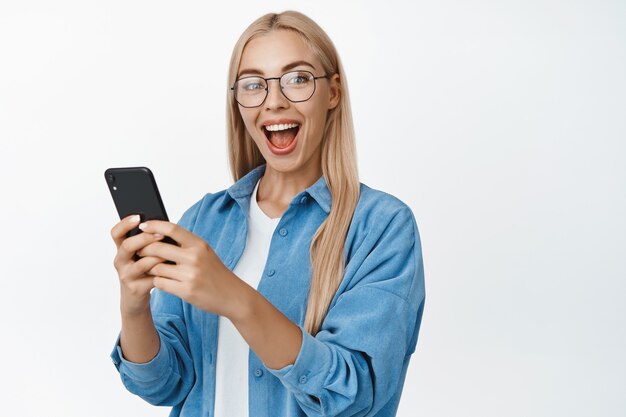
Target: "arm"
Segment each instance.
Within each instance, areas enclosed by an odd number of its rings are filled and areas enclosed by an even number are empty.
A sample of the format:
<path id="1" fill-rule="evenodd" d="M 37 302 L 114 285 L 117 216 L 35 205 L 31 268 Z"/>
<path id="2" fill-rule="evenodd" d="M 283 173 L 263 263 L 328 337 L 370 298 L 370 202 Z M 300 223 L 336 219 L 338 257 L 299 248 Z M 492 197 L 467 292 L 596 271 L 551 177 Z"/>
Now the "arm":
<path id="1" fill-rule="evenodd" d="M 353 256 L 345 271 L 344 282 L 348 283 L 347 288 L 331 306 L 319 333 L 314 338 L 300 326 L 293 323 L 252 288 L 241 287 L 242 301 L 238 305 L 246 307 L 230 318 L 244 338 L 270 371 L 289 389 L 308 416 L 355 416 L 374 415 L 392 399 L 401 386 L 406 358 L 415 350 L 424 302 L 423 267 L 418 230 L 410 210 L 405 208 L 395 214 L 380 230 L 371 232 Z"/>
<path id="2" fill-rule="evenodd" d="M 302 336 L 299 326 L 294 323 L 272 304 L 261 294 L 252 287 L 242 280 L 235 280 L 236 285 L 240 287 L 236 292 L 241 301 L 236 305 L 240 306 L 236 316 L 228 317 L 251 348 L 268 368 L 280 368 L 294 363 L 301 348 Z"/>
<path id="3" fill-rule="evenodd" d="M 141 363 L 132 362 L 124 356 L 120 343 L 124 329 L 119 337 L 111 356 L 115 365 L 119 372 L 123 383 L 127 390 L 139 396 L 153 405 L 166 405 L 173 406 L 181 402 L 190 391 L 195 379 L 193 366 L 182 309 L 182 303 L 180 299 L 164 292 L 154 289 L 151 296 L 151 312 L 152 322 L 144 324 L 146 328 L 154 327 L 157 334 L 157 343 L 159 347 L 156 353 L 149 361 Z"/>
<path id="4" fill-rule="evenodd" d="M 148 362 L 157 355 L 160 347 L 160 342 L 158 334 L 153 322 L 152 315 L 149 306 L 143 312 L 132 314 L 121 312 L 122 328 L 120 336 L 120 346 L 126 360 L 138 363 L 144 363 Z"/>
<path id="5" fill-rule="evenodd" d="M 181 299 L 154 288 L 150 296 L 150 308 L 140 313 L 130 314 L 122 311 L 122 329 L 114 347 L 111 357 L 119 373 L 123 383 L 128 390 L 154 405 L 176 405 L 186 397 L 194 383 L 195 378 Z M 188 229 L 192 227 L 202 200 L 200 200 L 185 212 L 178 224 Z"/>

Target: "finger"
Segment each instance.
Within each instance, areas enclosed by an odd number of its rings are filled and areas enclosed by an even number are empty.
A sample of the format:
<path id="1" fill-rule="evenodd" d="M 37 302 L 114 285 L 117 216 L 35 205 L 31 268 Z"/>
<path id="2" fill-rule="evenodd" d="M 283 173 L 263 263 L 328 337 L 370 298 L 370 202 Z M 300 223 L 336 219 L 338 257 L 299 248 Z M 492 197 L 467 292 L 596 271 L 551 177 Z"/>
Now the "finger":
<path id="1" fill-rule="evenodd" d="M 159 233 L 172 238 L 182 247 L 188 247 L 198 243 L 198 239 L 202 239 L 201 238 L 177 224 L 171 222 L 158 220 L 150 220 L 139 224 L 139 228 L 145 232 L 155 233 Z"/>
<path id="2" fill-rule="evenodd" d="M 130 280 L 125 281 L 122 285 L 122 291 L 131 296 L 136 297 L 147 296 L 152 288 L 154 287 L 153 278 L 152 276 L 145 276 L 147 277 L 138 278 Z"/>
<path id="3" fill-rule="evenodd" d="M 119 248 L 125 238 L 127 233 L 139 224 L 140 216 L 135 214 L 134 215 L 130 215 L 124 218 L 114 226 L 111 230 L 111 235 L 117 247 Z"/>
<path id="4" fill-rule="evenodd" d="M 158 263 L 146 272 L 156 277 L 156 276 L 181 282 L 184 278 L 181 274 L 181 270 L 180 266 L 173 265 L 162 263 Z"/>
<path id="5" fill-rule="evenodd" d="M 139 259 L 138 261 L 134 262 L 130 268 L 131 272 L 134 276 L 151 275 L 156 275 L 150 272 L 154 267 L 166 261 L 159 257 L 147 256 Z"/>
<path id="6" fill-rule="evenodd" d="M 147 245 L 139 250 L 138 251 L 138 256 L 156 256 L 162 258 L 166 260 L 172 261 L 178 264 L 183 263 L 186 259 L 185 251 L 181 248 L 172 244 L 158 241 L 154 241 L 154 242 Z"/>
<path id="7" fill-rule="evenodd" d="M 120 281 L 122 294 L 122 306 L 124 303 L 124 299 L 139 299 L 143 299 L 150 296 L 150 291 L 154 286 L 153 277 L 146 277 L 142 278 L 138 278 L 129 280 Z"/>
<path id="8" fill-rule="evenodd" d="M 140 234 L 124 239 L 118 249 L 114 262 L 115 267 L 131 262 L 136 252 L 150 244 L 164 238 L 164 236 L 150 233 L 138 233 Z"/>
<path id="9" fill-rule="evenodd" d="M 182 299 L 183 299 L 181 290 L 181 286 L 179 281 L 174 280 L 158 276 L 153 277 L 153 286 L 158 289 L 177 296 Z"/>

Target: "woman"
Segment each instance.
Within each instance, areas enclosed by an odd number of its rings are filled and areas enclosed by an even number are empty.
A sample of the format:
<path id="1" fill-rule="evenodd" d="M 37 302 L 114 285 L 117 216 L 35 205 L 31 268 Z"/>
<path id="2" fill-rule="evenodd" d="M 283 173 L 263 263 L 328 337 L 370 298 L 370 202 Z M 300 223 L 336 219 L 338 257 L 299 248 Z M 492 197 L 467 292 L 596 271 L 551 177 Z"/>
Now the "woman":
<path id="1" fill-rule="evenodd" d="M 228 107 L 228 144 L 234 184 L 221 192 L 209 193 L 187 210 L 177 224 L 149 220 L 139 226 L 145 232 L 125 239 L 125 235 L 139 220 L 133 215 L 120 221 L 110 232 L 118 248 L 114 263 L 120 278 L 122 326 L 112 357 L 126 388 L 152 404 L 173 406 L 171 416 L 392 416 L 396 413 L 410 357 L 415 350 L 424 304 L 423 267 L 419 234 L 411 209 L 395 197 L 360 184 L 357 173 L 355 143 L 344 71 L 332 42 L 318 25 L 300 13 L 290 11 L 279 14 L 268 14 L 253 22 L 236 44 L 230 61 Z M 172 237 L 180 246 L 158 242 L 165 235 Z M 142 258 L 133 261 L 135 252 Z"/>

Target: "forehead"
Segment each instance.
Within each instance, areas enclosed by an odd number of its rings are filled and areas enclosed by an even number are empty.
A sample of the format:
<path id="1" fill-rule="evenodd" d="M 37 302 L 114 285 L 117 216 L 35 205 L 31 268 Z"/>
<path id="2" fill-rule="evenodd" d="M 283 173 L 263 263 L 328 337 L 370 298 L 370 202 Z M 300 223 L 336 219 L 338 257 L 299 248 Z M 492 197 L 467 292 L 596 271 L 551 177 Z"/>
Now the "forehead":
<path id="1" fill-rule="evenodd" d="M 321 64 L 311 49 L 301 38 L 297 33 L 289 30 L 275 30 L 266 34 L 258 36 L 248 42 L 243 51 L 238 71 L 238 75 L 247 70 L 253 69 L 261 75 L 279 75 L 283 68 L 296 61 L 305 61 L 311 64 L 317 70 L 321 70 Z"/>

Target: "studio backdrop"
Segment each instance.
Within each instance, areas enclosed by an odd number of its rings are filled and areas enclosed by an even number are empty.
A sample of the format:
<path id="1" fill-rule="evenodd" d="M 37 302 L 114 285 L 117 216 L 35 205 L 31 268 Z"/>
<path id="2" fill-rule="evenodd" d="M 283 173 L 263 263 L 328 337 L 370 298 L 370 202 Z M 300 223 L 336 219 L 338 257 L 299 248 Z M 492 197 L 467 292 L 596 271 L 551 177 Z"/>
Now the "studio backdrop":
<path id="1" fill-rule="evenodd" d="M 205 194 L 230 187 L 225 128 L 228 63 L 235 41 L 248 24 L 264 13 L 295 9 L 308 15 L 330 34 L 344 63 L 356 130 L 359 174 L 362 183 L 395 195 L 412 208 L 420 233 L 425 267 L 426 303 L 417 347 L 410 363 L 398 415 L 433 417 L 618 417 L 626 415 L 626 166 L 626 3 L 622 1 L 360 1 L 91 1 L 0 1 L 0 156 L 2 255 L 0 298 L 1 416 L 54 417 L 167 416 L 168 408 L 154 407 L 126 391 L 109 356 L 120 329 L 119 284 L 113 261 L 116 251 L 110 232 L 118 218 L 102 173 L 109 167 L 148 166 L 154 172 L 170 219 L 176 223 L 184 211 Z"/>

